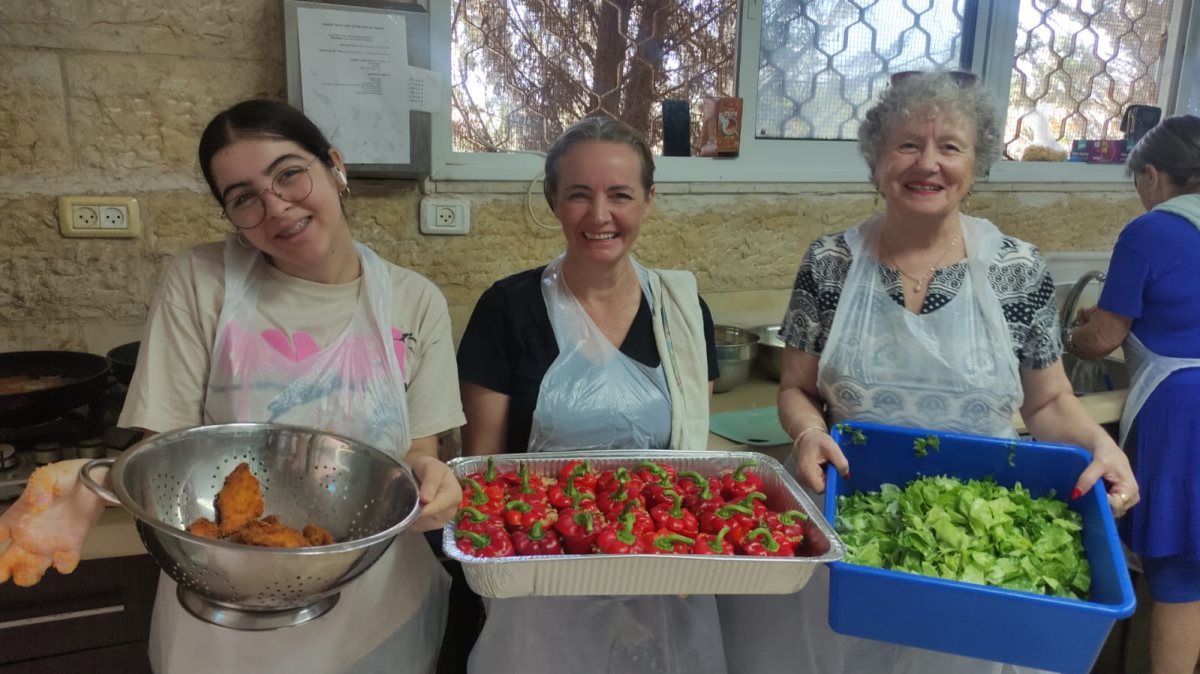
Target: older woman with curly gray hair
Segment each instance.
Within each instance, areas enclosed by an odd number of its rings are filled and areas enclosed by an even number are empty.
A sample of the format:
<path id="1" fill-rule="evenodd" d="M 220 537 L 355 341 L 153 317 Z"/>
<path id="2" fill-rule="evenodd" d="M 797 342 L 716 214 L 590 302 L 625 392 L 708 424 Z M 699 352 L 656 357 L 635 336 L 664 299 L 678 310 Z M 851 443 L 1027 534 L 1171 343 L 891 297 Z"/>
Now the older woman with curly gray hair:
<path id="1" fill-rule="evenodd" d="M 792 438 L 797 477 L 816 493 L 825 491 L 823 464 L 829 463 L 847 477 L 853 469 L 828 432 L 829 424 L 848 419 L 1015 439 L 1014 416 L 1018 412 L 1038 440 L 1076 444 L 1090 450 L 1094 458 L 1075 483 L 1074 499 L 1093 488 L 1101 477 L 1108 485 L 1108 502 L 1118 514 L 1138 501 L 1138 490 L 1125 455 L 1079 403 L 1064 372 L 1052 283 L 1040 253 L 1032 244 L 1004 235 L 988 221 L 960 213 L 977 175 L 984 175 L 999 152 L 1000 121 L 989 99 L 970 72 L 897 74 L 860 127 L 859 147 L 885 205 L 883 211 L 844 232 L 823 237 L 812 243 L 803 259 L 779 336 L 786 342 L 778 404 L 781 422 Z M 838 635 L 827 625 L 828 570 L 818 569 L 805 589 L 796 595 L 758 599 L 730 598 L 721 602 L 723 632 L 730 672 L 780 671 L 846 674 L 1013 671 L 1011 666 Z M 770 634 L 769 647 L 759 639 Z"/>

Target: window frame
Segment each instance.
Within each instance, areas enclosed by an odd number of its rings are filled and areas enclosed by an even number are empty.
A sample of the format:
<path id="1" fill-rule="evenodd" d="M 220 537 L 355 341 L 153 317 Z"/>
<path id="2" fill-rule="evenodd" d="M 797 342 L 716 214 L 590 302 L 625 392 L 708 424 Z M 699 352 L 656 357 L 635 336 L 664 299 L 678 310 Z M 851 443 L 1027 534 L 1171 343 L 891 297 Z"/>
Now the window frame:
<path id="1" fill-rule="evenodd" d="M 740 0 L 736 68 L 737 94 L 743 98 L 743 132 L 740 155 L 736 158 L 656 157 L 656 183 L 864 183 L 869 178 L 855 141 L 760 139 L 744 123 L 757 117 L 758 58 L 763 0 Z M 451 27 L 450 2 L 430 1 L 432 67 L 448 79 L 442 91 L 442 110 L 432 116 L 431 179 L 436 182 L 526 182 L 540 179 L 543 162 L 540 152 L 477 153 L 452 151 L 449 78 L 451 62 Z M 1019 5 L 1009 0 L 968 0 L 966 16 L 975 18 L 971 70 L 978 73 L 999 104 L 1001 120 L 1006 117 Z M 1172 114 L 1200 84 L 1182 77 L 1182 70 L 1200 47 L 1200 0 L 1175 0 L 1171 25 L 1184 26 L 1184 16 L 1191 16 L 1190 30 L 1170 33 L 1163 63 L 1163 82 L 1158 103 L 1165 115 Z M 981 183 L 1127 183 L 1122 165 L 1091 165 L 1082 163 L 998 161 Z M 796 144 L 803 144 L 803 158 L 797 162 Z"/>

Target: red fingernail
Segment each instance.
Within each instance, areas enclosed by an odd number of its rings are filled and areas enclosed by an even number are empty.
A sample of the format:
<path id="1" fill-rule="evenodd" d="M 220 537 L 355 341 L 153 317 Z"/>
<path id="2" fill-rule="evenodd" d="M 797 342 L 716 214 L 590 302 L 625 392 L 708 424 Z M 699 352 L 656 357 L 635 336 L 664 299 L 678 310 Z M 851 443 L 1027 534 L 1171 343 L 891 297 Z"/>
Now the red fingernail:
<path id="1" fill-rule="evenodd" d="M 1071 495 L 1071 500 L 1076 500 L 1082 496 L 1083 492 L 1079 488 L 1075 488 Z"/>
<path id="2" fill-rule="evenodd" d="M 851 477 L 851 475 L 849 471 L 847 471 L 843 476 L 844 479 L 850 479 Z"/>

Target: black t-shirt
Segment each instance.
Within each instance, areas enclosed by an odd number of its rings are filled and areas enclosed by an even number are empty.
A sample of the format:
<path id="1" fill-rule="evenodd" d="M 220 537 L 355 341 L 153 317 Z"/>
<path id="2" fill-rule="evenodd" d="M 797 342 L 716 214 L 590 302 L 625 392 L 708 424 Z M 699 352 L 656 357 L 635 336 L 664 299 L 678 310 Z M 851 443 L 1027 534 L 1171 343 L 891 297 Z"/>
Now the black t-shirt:
<path id="1" fill-rule="evenodd" d="M 457 357 L 460 382 L 474 384 L 510 396 L 505 452 L 523 452 L 527 449 L 533 414 L 542 380 L 559 352 L 540 286 L 544 266 L 519 273 L 499 281 L 482 294 L 474 309 L 461 341 Z M 638 311 L 620 349 L 623 354 L 649 367 L 659 367 L 660 358 L 655 341 L 650 307 L 644 294 Z M 698 297 L 703 319 L 710 382 L 718 377 L 713 321 L 706 303 Z"/>

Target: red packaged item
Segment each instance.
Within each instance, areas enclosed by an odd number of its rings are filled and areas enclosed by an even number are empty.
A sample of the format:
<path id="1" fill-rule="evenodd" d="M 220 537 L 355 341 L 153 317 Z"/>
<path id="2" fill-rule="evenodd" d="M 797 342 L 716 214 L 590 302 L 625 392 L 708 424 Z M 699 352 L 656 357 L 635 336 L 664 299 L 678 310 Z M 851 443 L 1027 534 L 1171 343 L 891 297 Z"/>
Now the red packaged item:
<path id="1" fill-rule="evenodd" d="M 702 135 L 700 149 L 700 156 L 737 157 L 740 152 L 740 139 L 742 120 L 743 100 L 738 97 L 705 98 L 703 112 Z"/>
<path id="2" fill-rule="evenodd" d="M 512 533 L 511 538 L 515 553 L 522 556 L 547 555 L 562 555 L 563 551 L 558 533 L 551 528 L 544 528 L 541 522 L 535 522 L 533 526 L 529 531 L 519 530 Z"/>

